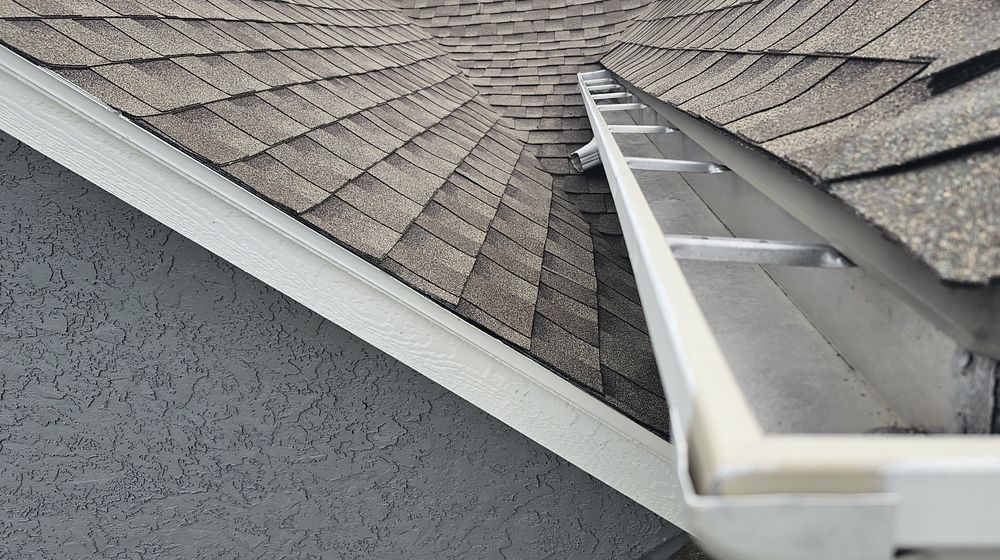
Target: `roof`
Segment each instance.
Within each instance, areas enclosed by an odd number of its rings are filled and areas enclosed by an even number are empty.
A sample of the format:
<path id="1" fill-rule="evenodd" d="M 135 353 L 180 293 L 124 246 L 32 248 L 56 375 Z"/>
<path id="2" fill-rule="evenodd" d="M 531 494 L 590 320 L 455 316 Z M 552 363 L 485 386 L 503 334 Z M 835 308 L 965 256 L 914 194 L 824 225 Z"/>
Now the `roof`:
<path id="1" fill-rule="evenodd" d="M 587 140 L 584 115 L 568 84 L 583 61 L 570 57 L 555 72 L 545 62 L 589 44 L 584 60 L 593 65 L 640 4 L 594 3 L 584 33 L 553 29 L 555 41 L 526 28 L 544 25 L 580 27 L 567 4 L 526 11 L 501 3 L 484 4 L 493 20 L 511 23 L 511 57 L 527 63 L 506 65 L 517 73 L 484 81 L 471 70 L 493 47 L 482 37 L 493 37 L 493 27 L 469 25 L 463 42 L 436 41 L 434 22 L 460 8 L 442 3 L 404 12 L 382 1 L 282 0 L 21 0 L 0 3 L 0 42 L 52 70 L 210 167 L 358 254 L 459 315 L 531 356 L 662 435 L 667 431 L 665 405 L 627 257 L 602 180 L 568 175 L 567 146 Z M 532 113 L 508 97 L 533 89 L 551 93 L 531 94 Z M 605 16 L 619 19 L 618 25 L 604 25 Z"/>
<path id="2" fill-rule="evenodd" d="M 992 0 L 725 0 L 685 1 L 656 0 L 601 61 L 611 70 L 652 95 L 725 130 L 795 167 L 928 265 L 944 280 L 966 283 L 985 283 L 1000 276 L 1000 158 L 995 148 L 1000 142 L 1000 43 L 1000 10 Z"/>

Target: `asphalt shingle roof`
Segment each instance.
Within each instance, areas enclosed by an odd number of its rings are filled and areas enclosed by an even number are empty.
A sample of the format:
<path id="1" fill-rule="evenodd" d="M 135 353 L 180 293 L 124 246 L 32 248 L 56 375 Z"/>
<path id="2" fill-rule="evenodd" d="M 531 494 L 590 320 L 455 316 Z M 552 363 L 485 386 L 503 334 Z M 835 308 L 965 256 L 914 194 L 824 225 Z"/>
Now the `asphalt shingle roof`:
<path id="1" fill-rule="evenodd" d="M 655 376 L 648 339 L 606 185 L 601 180 L 570 174 L 566 155 L 590 136 L 575 84 L 575 73 L 592 68 L 645 4 L 645 0 L 510 3 L 441 1 L 407 3 L 404 9 L 380 0 L 10 0 L 0 3 L 0 42 L 49 68 L 199 160 L 384 269 L 446 307 L 530 355 L 663 435 L 667 428 L 666 407 L 658 387 L 646 382 Z"/>
<path id="2" fill-rule="evenodd" d="M 496 276 L 479 277 L 480 271 L 493 271 L 493 262 L 516 276 L 538 278 L 531 294 L 533 310 L 510 300 L 519 319 L 508 317 L 504 325 L 531 339 L 531 350 L 538 358 L 562 370 L 618 408 L 658 430 L 667 430 L 666 407 L 658 384 L 637 385 L 631 378 L 657 379 L 651 348 L 610 192 L 603 175 L 585 176 L 571 172 L 567 155 L 593 137 L 577 87 L 577 72 L 601 69 L 598 61 L 646 8 L 648 0 L 535 0 L 521 3 L 501 0 L 419 0 L 397 3 L 406 14 L 432 34 L 493 108 L 526 135 L 526 152 L 534 155 L 551 183 L 551 203 L 545 203 L 512 178 L 482 254 L 492 264 L 476 268 L 467 286 L 478 296 L 480 287 L 504 282 Z M 498 318 L 503 312 L 487 301 L 476 301 L 477 309 Z"/>
<path id="3" fill-rule="evenodd" d="M 930 266 L 944 280 L 966 283 L 985 283 L 1000 277 L 1000 214 L 995 206 L 1000 197 L 1000 161 L 993 150 L 1000 141 L 1000 33 L 1000 8 L 993 0 L 765 0 L 692 2 L 656 0 L 600 61 L 630 82 L 682 110 L 706 120 L 770 152 L 799 169 Z"/>

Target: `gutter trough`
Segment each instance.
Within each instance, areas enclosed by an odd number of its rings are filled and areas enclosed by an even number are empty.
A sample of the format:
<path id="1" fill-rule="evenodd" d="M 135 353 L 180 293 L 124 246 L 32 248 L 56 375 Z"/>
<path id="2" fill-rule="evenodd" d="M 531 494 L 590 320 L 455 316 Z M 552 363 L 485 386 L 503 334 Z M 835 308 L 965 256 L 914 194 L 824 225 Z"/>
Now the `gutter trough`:
<path id="1" fill-rule="evenodd" d="M 856 263 L 868 267 L 876 257 L 870 252 L 841 254 L 849 237 L 844 231 L 824 243 L 802 243 L 757 239 L 686 237 L 662 231 L 633 172 L 640 169 L 675 170 L 675 164 L 629 161 L 614 137 L 613 126 L 623 133 L 687 134 L 694 141 L 710 137 L 703 122 L 689 135 L 694 118 L 674 114 L 657 128 L 627 128 L 652 125 L 608 125 L 606 114 L 641 114 L 659 102 L 605 70 L 578 74 L 578 82 L 603 167 L 613 195 L 636 280 L 660 376 L 669 403 L 678 463 L 677 474 L 693 533 L 711 553 L 725 559 L 771 560 L 830 559 L 948 558 L 957 548 L 976 557 L 1000 556 L 1000 533 L 994 525 L 1000 514 L 1000 440 L 991 436 L 896 433 L 778 433 L 766 428 L 731 369 L 678 259 L 849 269 Z M 760 173 L 764 167 L 732 141 L 717 160 L 698 162 L 700 173 L 735 174 Z M 592 94 L 594 84 L 605 86 L 618 82 L 640 103 L 610 97 L 600 106 Z M 828 208 L 811 194 L 796 193 L 787 182 L 773 190 L 821 214 Z M 923 306 L 939 310 L 943 302 L 955 296 L 971 314 L 973 297 L 937 288 L 940 299 Z M 915 274 L 914 265 L 894 259 L 895 266 Z M 915 289 L 927 282 L 917 277 L 906 284 Z M 813 397 L 818 405 L 828 396 L 818 392 Z M 879 244 L 879 254 L 889 249 Z"/>

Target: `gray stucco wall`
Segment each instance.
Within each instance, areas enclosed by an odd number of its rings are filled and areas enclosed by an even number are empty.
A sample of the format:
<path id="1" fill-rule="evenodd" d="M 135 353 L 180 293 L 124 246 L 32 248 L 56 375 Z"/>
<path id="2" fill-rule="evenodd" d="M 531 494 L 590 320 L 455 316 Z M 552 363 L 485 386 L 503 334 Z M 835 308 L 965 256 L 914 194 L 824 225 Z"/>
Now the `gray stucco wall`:
<path id="1" fill-rule="evenodd" d="M 403 365 L 0 132 L 0 558 L 507 558 L 636 558 L 677 532 L 669 524 Z"/>

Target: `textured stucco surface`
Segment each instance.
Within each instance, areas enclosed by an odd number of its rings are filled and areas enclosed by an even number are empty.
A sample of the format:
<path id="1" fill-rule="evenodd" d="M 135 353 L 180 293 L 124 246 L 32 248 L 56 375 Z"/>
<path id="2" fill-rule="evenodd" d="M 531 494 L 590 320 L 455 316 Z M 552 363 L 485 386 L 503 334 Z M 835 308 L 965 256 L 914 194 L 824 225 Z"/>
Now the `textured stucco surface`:
<path id="1" fill-rule="evenodd" d="M 603 558 L 636 558 L 677 532 L 669 524 L 413 371 L 0 132 L 0 440 L 0 558 Z"/>

